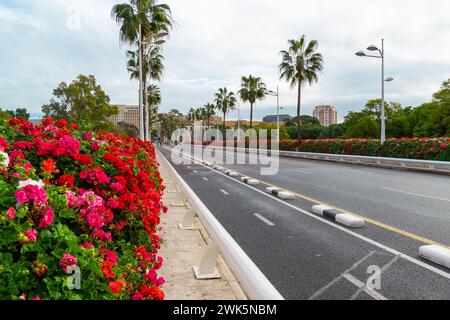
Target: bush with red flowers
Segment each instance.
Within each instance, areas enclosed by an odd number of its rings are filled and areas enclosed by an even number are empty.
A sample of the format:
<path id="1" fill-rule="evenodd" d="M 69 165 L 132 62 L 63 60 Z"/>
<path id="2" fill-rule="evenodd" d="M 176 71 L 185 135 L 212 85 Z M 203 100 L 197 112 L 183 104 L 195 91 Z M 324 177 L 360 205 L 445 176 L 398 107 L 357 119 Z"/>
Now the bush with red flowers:
<path id="1" fill-rule="evenodd" d="M 161 213 L 168 210 L 160 201 L 164 187 L 159 174 L 153 145 L 136 139 L 100 132 L 79 132 L 77 126 L 61 119 L 56 123 L 51 119 L 45 119 L 41 125 L 35 125 L 24 120 L 12 119 L 8 122 L 0 119 L 0 300 L 51 299 L 164 299 L 164 294 L 161 288 L 165 280 L 157 275 L 162 263 L 162 258 L 158 256 L 161 240 L 157 234 Z"/>

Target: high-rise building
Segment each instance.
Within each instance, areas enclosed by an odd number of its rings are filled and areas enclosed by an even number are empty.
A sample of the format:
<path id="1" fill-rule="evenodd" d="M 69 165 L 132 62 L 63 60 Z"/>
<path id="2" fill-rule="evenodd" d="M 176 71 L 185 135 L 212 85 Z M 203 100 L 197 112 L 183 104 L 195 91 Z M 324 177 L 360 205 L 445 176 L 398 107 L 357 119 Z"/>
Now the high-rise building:
<path id="1" fill-rule="evenodd" d="M 119 122 L 122 122 L 136 126 L 136 128 L 139 128 L 139 106 L 135 105 L 114 105 L 118 108 L 119 112 L 118 115 L 114 115 L 109 118 L 109 119 L 116 127 Z"/>
<path id="2" fill-rule="evenodd" d="M 321 125 L 325 126 L 329 126 L 333 124 L 337 124 L 338 120 L 337 110 L 335 106 L 331 105 L 322 105 L 320 106 L 316 106 L 314 111 L 313 113 L 313 117 L 319 120 Z"/>

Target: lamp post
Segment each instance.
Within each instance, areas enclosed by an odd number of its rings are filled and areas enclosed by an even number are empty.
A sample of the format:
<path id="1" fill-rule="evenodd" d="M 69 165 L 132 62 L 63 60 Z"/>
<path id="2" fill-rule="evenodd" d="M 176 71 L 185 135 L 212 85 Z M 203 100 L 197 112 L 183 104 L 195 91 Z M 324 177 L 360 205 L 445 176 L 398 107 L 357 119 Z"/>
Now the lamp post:
<path id="1" fill-rule="evenodd" d="M 358 57 L 364 57 L 377 58 L 381 59 L 382 63 L 381 82 L 382 82 L 381 93 L 382 98 L 381 109 L 381 144 L 384 144 L 385 140 L 386 131 L 385 120 L 386 120 L 385 115 L 385 82 L 389 82 L 394 81 L 392 77 L 385 78 L 384 72 L 385 66 L 384 59 L 385 55 L 384 48 L 384 39 L 382 39 L 382 43 L 381 50 L 375 45 L 370 45 L 366 50 L 373 51 L 378 51 L 381 55 L 369 55 L 362 51 L 355 52 Z"/>
<path id="2" fill-rule="evenodd" d="M 279 113 L 280 109 L 279 100 L 279 87 L 277 84 L 277 88 L 276 92 L 270 90 L 265 93 L 269 95 L 276 96 L 277 98 L 277 141 L 281 140 L 280 139 L 280 120 Z"/>

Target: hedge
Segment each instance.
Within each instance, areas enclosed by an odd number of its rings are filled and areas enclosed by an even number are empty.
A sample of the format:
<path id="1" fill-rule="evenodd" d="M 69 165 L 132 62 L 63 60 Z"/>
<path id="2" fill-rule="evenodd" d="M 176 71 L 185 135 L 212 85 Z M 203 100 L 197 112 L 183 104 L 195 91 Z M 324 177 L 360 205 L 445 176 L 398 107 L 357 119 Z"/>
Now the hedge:
<path id="1" fill-rule="evenodd" d="M 322 153 L 369 156 L 430 160 L 443 161 L 450 161 L 450 138 L 404 138 L 400 139 L 388 139 L 382 146 L 379 139 L 328 139 L 322 140 L 318 139 L 302 140 L 300 146 L 299 151 L 303 152 Z M 286 151 L 297 151 L 298 147 L 298 140 L 289 139 L 287 140 L 281 140 L 279 144 L 279 149 Z M 256 144 L 256 141 L 245 140 L 245 147 L 248 148 L 251 143 Z M 265 142 L 270 150 L 270 139 Z M 203 142 L 203 145 L 207 145 L 211 142 Z M 257 144 L 259 148 L 260 141 Z M 226 145 L 225 141 L 222 145 Z"/>
<path id="2" fill-rule="evenodd" d="M 42 125 L 34 125 L 23 120 L 13 119 L 8 122 L 0 120 L 0 300 L 52 300 L 81 299 L 88 300 L 111 299 L 159 300 L 165 298 L 161 287 L 165 280 L 156 275 L 162 264 L 162 258 L 157 255 L 161 240 L 157 234 L 161 212 L 168 211 L 160 200 L 164 189 L 159 173 L 153 145 L 134 139 L 101 132 L 82 132 L 77 129 L 77 125 L 61 120 L 56 123 L 51 119 L 44 120 Z"/>

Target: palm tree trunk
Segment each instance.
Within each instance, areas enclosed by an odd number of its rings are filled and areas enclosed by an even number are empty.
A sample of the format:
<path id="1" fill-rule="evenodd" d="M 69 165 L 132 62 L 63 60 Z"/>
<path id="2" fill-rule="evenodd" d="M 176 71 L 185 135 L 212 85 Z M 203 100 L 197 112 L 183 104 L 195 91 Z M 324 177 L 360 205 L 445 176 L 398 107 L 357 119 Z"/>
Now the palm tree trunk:
<path id="1" fill-rule="evenodd" d="M 297 120 L 298 138 L 298 149 L 300 149 L 301 139 L 301 120 L 300 116 L 301 100 L 301 93 L 302 86 L 301 81 L 299 81 L 298 86 L 298 93 L 297 112 Z"/>
<path id="2" fill-rule="evenodd" d="M 149 114 L 148 97 L 147 80 L 147 76 L 148 75 L 144 74 L 143 84 L 144 88 L 144 101 L 145 119 L 144 123 L 145 133 L 145 141 L 148 141 L 149 139 Z"/>
<path id="3" fill-rule="evenodd" d="M 251 103 L 250 119 L 250 128 L 252 128 L 253 124 L 253 103 Z"/>

